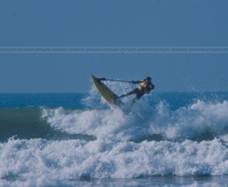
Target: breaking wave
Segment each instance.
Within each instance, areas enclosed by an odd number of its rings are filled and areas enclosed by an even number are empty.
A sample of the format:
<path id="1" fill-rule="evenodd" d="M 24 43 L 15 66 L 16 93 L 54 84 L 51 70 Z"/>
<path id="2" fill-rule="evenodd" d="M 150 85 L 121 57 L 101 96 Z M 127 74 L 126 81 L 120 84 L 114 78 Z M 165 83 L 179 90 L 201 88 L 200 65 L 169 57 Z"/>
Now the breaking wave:
<path id="1" fill-rule="evenodd" d="M 91 95 L 82 101 L 87 104 L 84 109 L 65 109 L 61 107 L 52 109 L 43 107 L 39 109 L 40 116 L 40 120 L 44 122 L 41 128 L 48 127 L 48 132 L 56 132 L 72 138 L 60 138 L 57 133 L 57 138 L 47 138 L 51 136 L 24 137 L 20 138 L 14 137 L 0 143 L 0 159 L 5 161 L 0 163 L 0 185 L 4 185 L 11 184 L 29 186 L 55 185 L 70 184 L 72 180 L 113 179 L 128 179 L 143 178 L 155 176 L 219 176 L 228 175 L 228 149 L 227 145 L 228 135 L 228 101 L 207 101 L 198 99 L 187 105 L 172 109 L 167 102 L 161 100 L 154 105 L 149 104 L 149 97 L 139 102 L 127 113 L 117 108 L 110 109 L 101 103 L 99 99 L 91 99 Z M 97 107 L 96 101 L 102 107 Z M 24 127 L 28 129 L 28 125 Z"/>
<path id="2" fill-rule="evenodd" d="M 179 109 L 172 111 L 166 103 L 162 102 L 153 107 L 148 107 L 140 110 L 139 105 L 129 113 L 124 113 L 122 110 L 117 108 L 111 109 L 81 110 L 67 111 L 62 108 L 54 109 L 43 109 L 42 116 L 53 128 L 69 133 L 75 133 L 90 134 L 95 136 L 98 138 L 106 138 L 115 137 L 120 139 L 129 140 L 146 139 L 150 137 L 156 141 L 159 136 L 161 140 L 181 141 L 186 139 L 199 141 L 202 140 L 210 140 L 217 137 L 225 135 L 228 133 L 228 102 L 226 101 L 214 103 L 197 100 L 197 101 L 188 106 L 179 108 Z"/>

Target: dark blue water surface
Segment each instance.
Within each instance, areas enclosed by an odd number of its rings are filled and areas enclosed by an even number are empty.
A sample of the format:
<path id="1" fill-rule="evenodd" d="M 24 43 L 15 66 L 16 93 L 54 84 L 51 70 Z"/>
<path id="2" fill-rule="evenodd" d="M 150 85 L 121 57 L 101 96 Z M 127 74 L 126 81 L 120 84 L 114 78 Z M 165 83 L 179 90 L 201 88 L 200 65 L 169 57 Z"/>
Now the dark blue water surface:
<path id="1" fill-rule="evenodd" d="M 57 107 L 72 108 L 81 108 L 82 106 L 81 99 L 87 94 L 77 93 L 48 93 L 26 94 L 23 93 L 19 94 L 0 94 L 0 108 L 29 107 L 38 107 L 43 106 L 53 108 Z"/>

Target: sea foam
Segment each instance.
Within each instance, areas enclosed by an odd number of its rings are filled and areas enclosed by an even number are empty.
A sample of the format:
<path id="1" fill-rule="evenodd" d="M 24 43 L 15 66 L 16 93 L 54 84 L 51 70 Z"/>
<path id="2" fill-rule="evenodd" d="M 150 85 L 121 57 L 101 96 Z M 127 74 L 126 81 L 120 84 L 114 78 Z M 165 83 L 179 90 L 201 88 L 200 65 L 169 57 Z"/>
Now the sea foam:
<path id="1" fill-rule="evenodd" d="M 87 181 L 97 179 L 127 179 L 144 178 L 156 176 L 219 176 L 228 175 L 228 150 L 227 146 L 228 122 L 228 104 L 227 100 L 214 102 L 210 101 L 197 100 L 188 105 L 180 107 L 174 110 L 164 101 L 160 101 L 154 105 L 148 104 L 147 99 L 140 101 L 127 113 L 117 108 L 109 108 L 104 104 L 98 103 L 104 107 L 96 108 L 96 104 L 91 108 L 67 110 L 61 107 L 53 109 L 47 108 L 41 108 L 42 112 L 41 118 L 46 121 L 54 130 L 75 134 L 95 135 L 95 140 L 73 139 L 66 140 L 58 139 L 54 140 L 38 139 L 22 139 L 12 138 L 5 142 L 0 142 L 0 157 L 2 161 L 0 164 L 0 185 L 5 186 L 9 185 L 38 186 L 71 185 L 71 181 L 78 180 Z M 201 186 L 196 183 L 192 186 Z"/>

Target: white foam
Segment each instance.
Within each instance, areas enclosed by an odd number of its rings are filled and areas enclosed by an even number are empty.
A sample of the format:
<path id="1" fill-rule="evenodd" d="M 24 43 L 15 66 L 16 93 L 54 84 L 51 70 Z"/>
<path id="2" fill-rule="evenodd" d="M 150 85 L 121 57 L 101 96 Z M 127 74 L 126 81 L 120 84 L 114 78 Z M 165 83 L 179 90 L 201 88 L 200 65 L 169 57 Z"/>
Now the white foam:
<path id="1" fill-rule="evenodd" d="M 127 114 L 118 109 L 111 109 L 107 108 L 86 110 L 66 110 L 62 108 L 52 109 L 42 108 L 42 118 L 46 120 L 53 128 L 73 134 L 90 134 L 96 136 L 96 140 L 92 141 L 78 140 L 68 140 L 48 141 L 40 139 L 23 140 L 11 139 L 5 143 L 0 143 L 0 159 L 4 162 L 0 162 L 0 186 L 6 186 L 10 184 L 17 186 L 51 186 L 65 184 L 71 184 L 70 181 L 82 178 L 116 178 L 131 178 L 161 175 L 189 176 L 208 175 L 228 175 L 228 148 L 220 138 L 226 138 L 228 133 L 228 101 L 211 103 L 198 100 L 190 105 L 178 109 L 173 112 L 166 103 L 161 102 L 155 106 L 151 106 L 143 101 L 138 102 L 129 114 Z M 160 134 L 164 138 L 160 141 L 146 141 L 147 137 L 155 134 Z M 140 139 L 143 141 L 130 141 Z M 207 136 L 212 136 L 209 141 Z M 192 140 L 201 139 L 199 142 Z M 196 182 L 195 186 L 199 186 Z"/>
<path id="2" fill-rule="evenodd" d="M 127 114 L 118 109 L 108 109 L 86 110 L 65 111 L 63 108 L 53 109 L 43 109 L 43 117 L 55 128 L 60 129 L 69 133 L 75 133 L 90 134 L 94 135 L 98 138 L 108 136 L 121 136 L 125 139 L 136 139 L 139 137 L 148 136 L 156 134 L 162 135 L 164 139 L 170 140 L 199 139 L 197 140 L 209 139 L 216 137 L 223 136 L 228 133 L 228 102 L 224 101 L 219 103 L 209 103 L 201 101 L 197 101 L 188 106 L 180 108 L 174 111 L 170 110 L 168 105 L 162 102 L 160 102 L 156 107 L 144 106 L 139 102 L 136 107 L 131 110 L 133 111 Z"/>
<path id="3" fill-rule="evenodd" d="M 4 181 L 8 178 L 15 177 L 17 183 L 24 183 L 30 186 L 57 185 L 64 181 L 76 180 L 82 177 L 91 178 L 133 178 L 141 176 L 168 175 L 186 176 L 199 175 L 228 175 L 228 150 L 223 146 L 219 140 L 196 142 L 187 140 L 180 143 L 164 141 L 159 142 L 153 141 L 150 142 L 146 141 L 140 143 L 136 143 L 125 141 L 113 141 L 113 139 L 99 140 L 87 142 L 77 140 L 57 141 L 46 141 L 38 139 L 28 140 L 16 140 L 12 139 L 5 143 L 0 143 L 0 158 L 5 161 L 0 163 L 0 184 L 4 184 Z"/>
<path id="4" fill-rule="evenodd" d="M 161 103 L 157 108 L 156 119 L 151 121 L 151 131 L 154 131 L 158 133 L 163 133 L 167 138 L 172 139 L 178 139 L 195 138 L 199 137 L 203 138 L 203 136 L 220 136 L 228 133 L 228 102 L 224 101 L 219 103 L 215 103 L 205 102 L 199 100 L 187 107 L 182 107 L 175 111 L 170 111 L 167 106 L 165 106 Z"/>
<path id="5" fill-rule="evenodd" d="M 108 136 L 115 134 L 116 136 L 116 132 L 121 132 L 125 125 L 129 123 L 129 119 L 122 111 L 118 109 L 110 110 L 96 110 L 76 111 L 68 112 L 64 110 L 61 108 L 57 109 L 45 109 L 44 108 L 42 117 L 46 119 L 50 124 L 53 127 L 69 133 L 74 133 L 94 135 L 98 138 L 105 137 L 110 137 Z"/>

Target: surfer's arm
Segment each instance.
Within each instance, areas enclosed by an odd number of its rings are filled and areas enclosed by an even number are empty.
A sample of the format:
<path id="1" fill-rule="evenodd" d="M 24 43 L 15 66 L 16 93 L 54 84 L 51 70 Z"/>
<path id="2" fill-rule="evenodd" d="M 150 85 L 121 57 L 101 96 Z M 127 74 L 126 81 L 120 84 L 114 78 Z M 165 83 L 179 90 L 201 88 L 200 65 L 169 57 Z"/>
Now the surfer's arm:
<path id="1" fill-rule="evenodd" d="M 144 81 L 139 80 L 137 81 L 130 81 L 134 84 L 138 84 Z"/>

